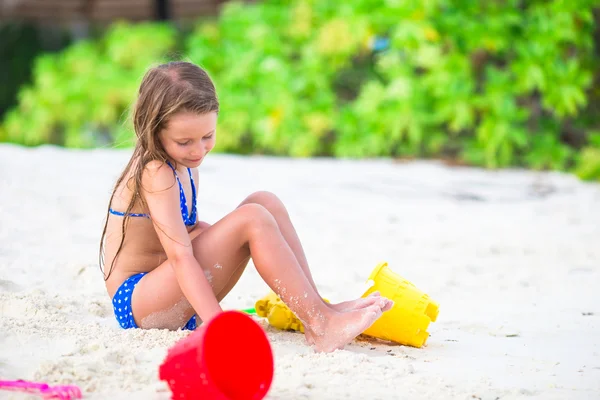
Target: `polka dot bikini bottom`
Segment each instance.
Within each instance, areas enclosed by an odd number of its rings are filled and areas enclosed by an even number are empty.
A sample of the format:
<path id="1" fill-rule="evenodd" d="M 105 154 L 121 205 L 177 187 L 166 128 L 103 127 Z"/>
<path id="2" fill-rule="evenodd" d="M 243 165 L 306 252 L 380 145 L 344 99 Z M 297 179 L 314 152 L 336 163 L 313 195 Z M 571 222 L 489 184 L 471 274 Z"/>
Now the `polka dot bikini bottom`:
<path id="1" fill-rule="evenodd" d="M 116 292 L 113 298 L 113 305 L 115 316 L 121 327 L 125 329 L 138 328 L 133 317 L 131 306 L 131 299 L 134 288 L 140 280 L 146 273 L 138 273 L 126 279 Z M 196 316 L 194 315 L 187 323 L 183 329 L 186 330 L 196 330 Z"/>

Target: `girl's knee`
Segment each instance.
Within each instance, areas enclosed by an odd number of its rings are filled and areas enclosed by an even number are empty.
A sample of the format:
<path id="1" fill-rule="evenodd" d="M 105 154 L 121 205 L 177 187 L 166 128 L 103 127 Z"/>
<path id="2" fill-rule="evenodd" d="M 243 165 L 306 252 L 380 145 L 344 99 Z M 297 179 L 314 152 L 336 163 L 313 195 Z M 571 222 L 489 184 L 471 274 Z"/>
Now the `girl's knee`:
<path id="1" fill-rule="evenodd" d="M 263 205 L 256 203 L 250 203 L 242 205 L 238 209 L 238 213 L 242 215 L 244 219 L 253 222 L 268 223 L 275 222 L 275 221 L 272 215 Z"/>
<path id="2" fill-rule="evenodd" d="M 286 210 L 282 202 L 277 195 L 271 192 L 267 191 L 258 191 L 253 193 L 246 199 L 245 203 L 251 203 L 260 204 L 272 213 L 281 210 Z"/>
<path id="3" fill-rule="evenodd" d="M 275 219 L 271 213 L 262 205 L 257 203 L 248 203 L 243 205 L 238 208 L 237 213 L 242 217 L 245 224 L 248 228 L 253 229 L 262 229 L 266 227 L 277 227 L 277 223 Z"/>

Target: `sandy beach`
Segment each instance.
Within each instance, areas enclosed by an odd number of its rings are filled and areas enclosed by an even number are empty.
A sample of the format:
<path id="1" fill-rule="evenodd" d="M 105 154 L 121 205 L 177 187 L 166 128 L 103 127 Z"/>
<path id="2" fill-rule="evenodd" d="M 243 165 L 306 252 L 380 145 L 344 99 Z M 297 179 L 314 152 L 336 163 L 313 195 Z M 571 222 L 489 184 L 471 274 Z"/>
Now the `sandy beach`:
<path id="1" fill-rule="evenodd" d="M 334 302 L 360 296 L 371 269 L 382 260 L 441 304 L 439 319 L 429 327 L 428 345 L 422 349 L 357 340 L 340 352 L 317 354 L 305 344 L 301 334 L 277 331 L 258 318 L 267 331 L 275 356 L 275 378 L 267 399 L 600 399 L 600 185 L 581 182 L 571 175 L 517 170 L 487 171 L 473 168 L 449 167 L 435 161 L 394 162 L 390 160 L 299 160 L 214 154 L 200 167 L 199 218 L 212 224 L 237 206 L 248 194 L 262 189 L 274 192 L 284 201 L 296 226 L 321 293 Z M 117 325 L 98 265 L 99 240 L 113 183 L 129 158 L 130 150 L 66 150 L 48 146 L 32 149 L 0 144 L 0 378 L 79 384 L 88 399 L 169 399 L 168 385 L 158 380 L 158 368 L 170 346 L 189 333 L 185 332 L 124 330 Z M 251 263 L 237 286 L 223 302 L 225 310 L 252 307 L 268 290 Z M 0 398 L 23 399 L 23 395 L 0 391 Z"/>

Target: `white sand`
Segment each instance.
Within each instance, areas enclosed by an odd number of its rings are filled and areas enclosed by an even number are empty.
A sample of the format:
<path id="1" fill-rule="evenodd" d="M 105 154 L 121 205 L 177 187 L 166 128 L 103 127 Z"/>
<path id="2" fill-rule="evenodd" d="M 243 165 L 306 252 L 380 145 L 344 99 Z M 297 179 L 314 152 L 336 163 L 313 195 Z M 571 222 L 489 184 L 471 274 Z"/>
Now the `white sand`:
<path id="1" fill-rule="evenodd" d="M 517 171 L 493 172 L 467 168 L 449 168 L 430 162 L 398 164 L 387 161 L 296 160 L 213 155 L 201 169 L 199 209 L 202 219 L 212 223 L 234 208 L 247 194 L 262 189 L 276 192 L 288 206 L 323 294 L 334 301 L 358 296 L 371 269 L 380 261 L 388 261 L 392 269 L 407 278 L 441 304 L 439 320 L 431 325 L 428 346 L 422 349 L 358 342 L 332 354 L 319 355 L 304 345 L 302 335 L 277 331 L 266 326 L 275 353 L 276 374 L 268 399 L 600 399 L 600 186 L 583 183 L 568 175 Z M 0 147 L 0 378 L 78 383 L 89 399 L 169 399 L 168 387 L 157 379 L 158 367 L 169 347 L 187 332 L 123 330 L 116 324 L 97 264 L 98 243 L 111 185 L 130 155 L 128 151 L 67 151 L 47 146 L 35 150 L 5 145 Z M 238 285 L 224 302 L 224 308 L 247 308 L 268 291 L 251 265 Z M 24 398 L 1 392 L 0 398 Z"/>

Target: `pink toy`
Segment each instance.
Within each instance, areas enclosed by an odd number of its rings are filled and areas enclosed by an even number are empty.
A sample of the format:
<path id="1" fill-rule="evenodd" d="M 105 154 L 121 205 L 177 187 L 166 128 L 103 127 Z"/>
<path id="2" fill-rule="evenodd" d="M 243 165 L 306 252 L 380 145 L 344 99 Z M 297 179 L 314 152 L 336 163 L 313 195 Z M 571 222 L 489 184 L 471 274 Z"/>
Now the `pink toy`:
<path id="1" fill-rule="evenodd" d="M 28 382 L 23 380 L 7 381 L 0 380 L 0 389 L 7 390 L 31 393 L 39 395 L 44 399 L 55 399 L 62 400 L 81 399 L 82 397 L 81 391 L 76 385 L 59 385 L 53 386 L 43 383 Z"/>

